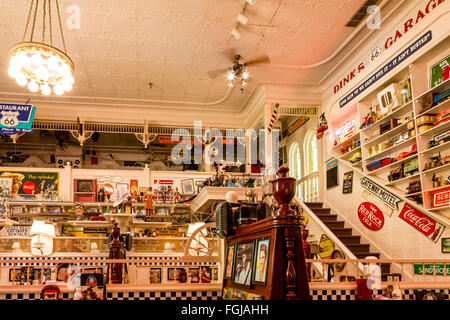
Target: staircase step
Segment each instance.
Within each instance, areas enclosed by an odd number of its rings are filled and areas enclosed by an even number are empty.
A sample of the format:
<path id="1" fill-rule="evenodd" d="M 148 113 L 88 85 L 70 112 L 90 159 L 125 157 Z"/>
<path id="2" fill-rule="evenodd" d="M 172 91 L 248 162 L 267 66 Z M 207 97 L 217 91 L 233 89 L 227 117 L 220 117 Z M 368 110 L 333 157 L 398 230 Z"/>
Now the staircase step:
<path id="1" fill-rule="evenodd" d="M 317 208 L 322 208 L 323 204 L 322 202 L 305 202 L 305 205 L 309 207 L 310 209 Z"/>
<path id="2" fill-rule="evenodd" d="M 330 222 L 324 221 L 324 223 L 329 229 L 336 228 L 344 228 L 345 223 L 342 221 L 336 221 Z"/>
<path id="3" fill-rule="evenodd" d="M 331 210 L 330 208 L 315 208 L 310 210 L 313 211 L 316 215 L 321 214 L 330 214 Z"/>
<path id="4" fill-rule="evenodd" d="M 358 259 L 364 259 L 368 256 L 374 256 L 378 258 L 379 260 L 380 254 L 378 253 L 369 253 L 363 252 L 365 253 L 354 253 L 354 254 L 357 258 Z"/>
<path id="5" fill-rule="evenodd" d="M 337 220 L 337 215 L 321 214 L 317 214 L 317 218 L 318 216 L 320 220 L 324 222 L 336 222 Z"/>
<path id="6" fill-rule="evenodd" d="M 352 228 L 334 227 L 329 227 L 329 228 L 337 237 L 342 236 L 351 236 L 352 234 Z"/>
<path id="7" fill-rule="evenodd" d="M 369 244 L 350 244 L 346 246 L 348 247 L 347 248 L 355 254 L 358 253 L 362 253 L 369 252 L 370 246 Z"/>
<path id="8" fill-rule="evenodd" d="M 348 235 L 342 236 L 337 235 L 337 236 L 346 246 L 350 244 L 360 244 L 361 237 L 359 236 Z"/>

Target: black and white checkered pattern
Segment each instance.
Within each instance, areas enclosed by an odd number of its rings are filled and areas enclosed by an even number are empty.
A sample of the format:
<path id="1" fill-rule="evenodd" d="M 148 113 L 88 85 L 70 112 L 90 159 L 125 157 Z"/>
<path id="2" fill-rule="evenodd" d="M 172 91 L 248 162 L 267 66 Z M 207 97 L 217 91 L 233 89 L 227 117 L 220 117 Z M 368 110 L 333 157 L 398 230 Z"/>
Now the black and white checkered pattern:
<path id="1" fill-rule="evenodd" d="M 216 300 L 220 297 L 221 293 L 220 291 L 179 291 L 157 292 L 144 292 L 107 292 L 107 299 L 110 300 Z"/>
<path id="2" fill-rule="evenodd" d="M 320 301 L 329 300 L 357 300 L 357 295 L 356 290 L 311 290 L 311 299 Z M 402 289 L 402 300 L 416 300 L 414 289 Z M 427 289 L 427 291 L 436 292 L 440 292 L 446 294 L 446 299 L 450 301 L 450 289 L 440 289 L 442 290 Z M 373 290 L 373 295 L 375 296 L 384 294 L 384 290 Z"/>
<path id="3" fill-rule="evenodd" d="M 0 294 L 0 300 L 41 300 L 41 296 L 40 293 L 4 293 Z M 62 293 L 60 298 L 63 299 L 72 299 L 73 297 L 73 293 L 72 293 L 64 292 L 66 293 Z"/>

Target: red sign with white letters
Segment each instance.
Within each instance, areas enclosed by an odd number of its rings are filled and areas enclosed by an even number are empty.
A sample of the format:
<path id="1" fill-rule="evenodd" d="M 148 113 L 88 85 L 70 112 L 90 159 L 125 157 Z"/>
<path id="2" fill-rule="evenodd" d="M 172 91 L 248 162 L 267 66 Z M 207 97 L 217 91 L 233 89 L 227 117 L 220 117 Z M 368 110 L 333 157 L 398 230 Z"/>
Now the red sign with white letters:
<path id="1" fill-rule="evenodd" d="M 406 203 L 403 208 L 403 209 L 400 213 L 399 217 L 418 230 L 433 241 L 436 242 L 444 230 L 445 227 L 416 209 L 410 205 Z"/>
<path id="2" fill-rule="evenodd" d="M 364 202 L 359 205 L 358 211 L 358 216 L 360 220 L 365 226 L 371 230 L 376 231 L 380 230 L 384 224 L 384 216 L 381 210 L 377 206 L 372 203 L 368 202 Z"/>

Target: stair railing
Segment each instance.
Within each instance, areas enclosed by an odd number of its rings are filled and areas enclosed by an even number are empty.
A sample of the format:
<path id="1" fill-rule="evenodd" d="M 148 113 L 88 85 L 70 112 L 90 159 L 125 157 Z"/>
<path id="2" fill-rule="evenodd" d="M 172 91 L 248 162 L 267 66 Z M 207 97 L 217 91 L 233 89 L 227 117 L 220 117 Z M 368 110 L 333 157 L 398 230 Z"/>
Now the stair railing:
<path id="1" fill-rule="evenodd" d="M 297 187 L 298 193 L 297 191 L 298 196 L 301 196 L 301 199 L 306 202 L 311 202 L 318 201 L 319 197 L 319 173 L 320 172 L 316 171 L 296 181 Z"/>

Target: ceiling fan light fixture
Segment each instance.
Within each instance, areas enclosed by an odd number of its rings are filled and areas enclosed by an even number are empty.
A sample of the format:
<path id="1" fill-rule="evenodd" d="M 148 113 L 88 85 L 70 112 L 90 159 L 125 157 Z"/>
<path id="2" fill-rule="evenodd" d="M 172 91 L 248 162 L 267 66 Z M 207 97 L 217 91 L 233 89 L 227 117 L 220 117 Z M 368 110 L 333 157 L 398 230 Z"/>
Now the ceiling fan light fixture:
<path id="1" fill-rule="evenodd" d="M 236 27 L 231 31 L 231 35 L 236 39 L 239 39 L 241 36 L 241 34 L 237 28 Z"/>
<path id="2" fill-rule="evenodd" d="M 255 0 L 247 0 L 245 1 L 251 5 L 255 5 L 253 4 L 257 1 Z"/>

